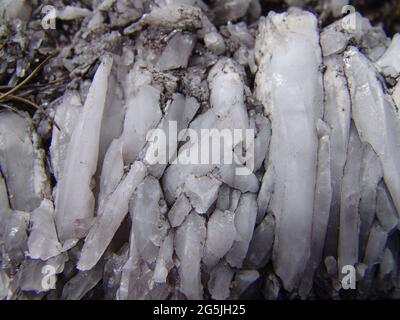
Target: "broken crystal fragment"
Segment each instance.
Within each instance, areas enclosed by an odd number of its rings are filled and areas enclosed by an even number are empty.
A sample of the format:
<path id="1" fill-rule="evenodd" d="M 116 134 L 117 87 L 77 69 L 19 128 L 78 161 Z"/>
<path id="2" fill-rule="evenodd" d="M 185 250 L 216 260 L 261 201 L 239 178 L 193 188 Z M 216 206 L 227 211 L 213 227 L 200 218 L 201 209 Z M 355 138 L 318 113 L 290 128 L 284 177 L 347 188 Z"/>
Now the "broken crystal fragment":
<path id="1" fill-rule="evenodd" d="M 365 255 L 363 261 L 365 263 L 370 267 L 380 262 L 382 258 L 383 251 L 386 245 L 387 241 L 387 232 L 383 230 L 382 226 L 379 223 L 375 222 L 371 230 L 369 237 Z"/>
<path id="2" fill-rule="evenodd" d="M 320 38 L 323 55 L 326 57 L 343 52 L 346 48 L 348 43 L 348 40 L 345 34 L 339 31 L 334 28 L 326 27 L 321 33 Z"/>
<path id="3" fill-rule="evenodd" d="M 319 120 L 317 123 L 317 129 L 319 136 L 318 156 L 317 177 L 315 190 L 314 205 L 313 221 L 311 237 L 311 250 L 309 260 L 303 276 L 299 290 L 299 294 L 304 297 L 307 297 L 312 288 L 315 271 L 320 264 L 323 257 L 324 243 L 326 236 L 328 225 L 331 205 L 332 195 L 331 166 L 330 129 L 323 121 Z"/>
<path id="4" fill-rule="evenodd" d="M 381 71 L 385 76 L 390 76 L 396 79 L 400 74 L 400 35 L 399 33 L 394 36 L 392 41 L 389 47 L 382 57 L 375 63 Z"/>
<path id="5" fill-rule="evenodd" d="M 253 172 L 258 171 L 262 166 L 267 155 L 269 150 L 269 146 L 271 135 L 271 124 L 269 120 L 263 116 L 257 114 L 255 118 L 256 125 L 260 128 L 254 140 L 254 165 Z"/>
<path id="6" fill-rule="evenodd" d="M 123 132 L 120 138 L 122 142 L 123 148 L 124 164 L 130 164 L 138 158 L 139 153 L 146 144 L 146 137 L 150 129 L 155 128 L 161 119 L 162 115 L 159 104 L 160 95 L 161 93 L 159 88 L 148 85 L 144 85 L 139 88 L 137 93 L 136 93 L 127 100 L 126 113 Z"/>
<path id="7" fill-rule="evenodd" d="M 185 220 L 185 221 L 178 229 L 176 235 L 176 254 L 180 261 L 179 269 L 180 281 L 180 289 L 188 299 L 202 299 L 203 295 L 203 288 L 201 283 L 200 264 L 203 255 L 205 239 L 206 239 L 206 230 L 205 221 L 206 220 L 193 211 Z"/>
<path id="8" fill-rule="evenodd" d="M 175 4 L 171 4 L 164 6 L 159 7 L 155 6 L 153 8 L 149 14 L 143 16 L 140 22 L 141 25 L 149 25 L 156 26 L 160 28 L 168 30 L 179 29 L 188 30 L 193 29 L 197 29 L 202 27 L 202 12 L 200 8 L 185 4 L 181 4 L 177 3 Z M 129 29 L 124 32 L 129 34 Z"/>
<path id="9" fill-rule="evenodd" d="M 260 189 L 257 198 L 258 211 L 257 218 L 257 223 L 260 223 L 263 219 L 265 215 L 267 212 L 271 197 L 272 197 L 273 190 L 275 178 L 274 175 L 274 170 L 272 165 L 269 165 L 262 179 L 262 181 Z"/>
<path id="10" fill-rule="evenodd" d="M 176 160 L 178 145 L 178 138 L 172 130 L 177 130 L 177 135 L 188 127 L 199 108 L 199 104 L 195 98 L 189 97 L 185 97 L 180 94 L 173 94 L 173 101 L 167 107 L 165 111 L 165 115 L 159 125 L 153 136 L 149 137 L 149 144 L 147 150 L 145 151 L 144 162 L 148 165 L 150 173 L 157 178 L 161 177 L 168 163 L 170 163 Z M 163 134 L 165 138 L 165 146 L 158 141 L 158 133 Z M 158 153 L 155 157 L 154 153 Z"/>
<path id="11" fill-rule="evenodd" d="M 1 171 L 7 184 L 8 192 L 10 196 L 10 204 L 12 209 L 30 212 L 39 206 L 44 197 L 49 197 L 49 184 L 44 167 L 44 156 L 42 151 L 38 147 L 38 137 L 33 131 L 31 120 L 28 114 L 23 113 L 5 112 L 0 112 L 0 161 Z"/>
<path id="12" fill-rule="evenodd" d="M 192 207 L 187 197 L 186 197 L 184 193 L 182 193 L 175 202 L 174 204 L 168 213 L 168 217 L 171 227 L 175 228 L 176 227 L 180 226 L 188 214 L 192 211 Z"/>
<path id="13" fill-rule="evenodd" d="M 396 266 L 396 264 L 394 260 L 392 251 L 390 249 L 386 248 L 385 249 L 383 255 L 382 260 L 380 264 L 379 274 L 379 278 L 382 279 L 387 276 L 391 274 L 394 270 Z"/>
<path id="14" fill-rule="evenodd" d="M 268 214 L 256 228 L 251 241 L 249 247 L 246 260 L 245 265 L 251 268 L 260 269 L 266 266 L 272 256 L 272 251 L 274 238 L 275 226 L 275 222 L 274 218 L 272 214 Z"/>
<path id="15" fill-rule="evenodd" d="M 227 23 L 229 21 L 234 21 L 244 16 L 245 15 L 250 4 L 251 0 L 222 0 L 217 2 L 215 8 L 213 8 L 213 12 L 215 20 L 215 24 L 218 25 Z"/>
<path id="16" fill-rule="evenodd" d="M 167 279 L 168 274 L 170 270 L 174 265 L 173 257 L 174 247 L 174 233 L 170 232 L 165 238 L 162 244 L 158 255 L 154 272 L 154 281 L 158 283 L 165 283 Z"/>
<path id="17" fill-rule="evenodd" d="M 351 116 L 351 105 L 350 94 L 347 85 L 347 81 L 344 75 L 344 64 L 342 56 L 338 55 L 334 55 L 323 60 L 327 70 L 324 74 L 325 102 L 324 121 L 330 126 L 331 130 L 330 136 L 331 162 L 332 198 L 325 248 L 325 253 L 328 255 L 337 256 L 338 233 L 339 227 L 340 198 L 342 185 L 343 173 L 346 160 L 350 130 Z"/>
<path id="18" fill-rule="evenodd" d="M 68 259 L 68 255 L 65 253 L 57 256 L 49 259 L 47 261 L 37 260 L 33 260 L 29 259 L 24 262 L 21 267 L 17 275 L 20 287 L 24 291 L 33 291 L 37 293 L 46 292 L 50 290 L 55 289 L 55 284 L 57 279 L 57 275 L 63 272 L 64 267 L 65 263 Z M 49 275 L 54 276 L 54 281 L 50 279 Z"/>
<path id="19" fill-rule="evenodd" d="M 323 96 L 322 75 L 319 68 L 322 61 L 317 22 L 312 14 L 294 9 L 286 13 L 280 14 L 270 13 L 266 19 L 260 21 L 259 36 L 256 42 L 256 57 L 259 67 L 255 82 L 256 86 L 255 92 L 258 99 L 263 103 L 266 114 L 271 114 L 272 124 L 272 134 L 270 150 L 270 161 L 275 171 L 275 190 L 272 199 L 272 210 L 276 218 L 276 228 L 273 259 L 275 271 L 282 280 L 286 289 L 291 292 L 298 285 L 305 268 L 310 252 L 311 232 L 316 175 L 318 139 L 315 126 L 316 120 L 322 117 Z M 307 82 L 302 81 L 305 72 L 308 76 Z"/>
<path id="20" fill-rule="evenodd" d="M 230 40 L 234 43 L 239 46 L 245 46 L 243 47 L 253 48 L 254 46 L 255 40 L 253 36 L 250 33 L 245 22 L 241 22 L 236 24 L 228 23 L 227 25 L 227 29 L 230 34 Z"/>
<path id="21" fill-rule="evenodd" d="M 328 26 L 321 32 L 321 45 L 324 56 L 327 56 L 343 52 L 347 47 L 349 43 L 355 43 L 361 47 L 362 47 L 368 57 L 373 61 L 375 61 L 383 55 L 387 48 L 389 40 L 381 27 L 373 27 L 368 19 L 361 16 L 361 14 L 357 12 L 353 12 Z"/>
<path id="22" fill-rule="evenodd" d="M 1 223 L 4 224 L 4 248 L 3 261 L 5 262 L 4 266 L 12 266 L 17 265 L 24 260 L 25 256 L 25 252 L 27 249 L 27 234 L 30 216 L 30 214 L 25 212 L 19 211 L 11 211 L 7 216 L 7 220 Z"/>
<path id="23" fill-rule="evenodd" d="M 224 256 L 231 248 L 234 241 L 236 237 L 236 231 L 234 217 L 234 213 L 229 211 L 222 211 L 218 209 L 211 214 L 211 216 L 208 221 L 207 226 L 207 237 L 206 241 L 205 250 L 204 263 L 210 268 L 214 267 Z"/>
<path id="24" fill-rule="evenodd" d="M 103 280 L 106 290 L 105 295 L 105 299 L 108 300 L 115 299 L 117 291 L 120 285 L 121 277 L 122 273 L 122 269 L 126 262 L 129 256 L 129 247 L 126 243 L 120 250 L 117 254 L 113 253 L 106 263 L 104 267 L 104 275 Z"/>
<path id="25" fill-rule="evenodd" d="M 105 156 L 101 173 L 100 178 L 99 194 L 98 197 L 99 206 L 101 206 L 106 199 L 114 192 L 120 182 L 122 178 L 124 173 L 123 150 L 121 141 L 119 139 L 115 139 L 111 144 Z"/>
<path id="26" fill-rule="evenodd" d="M 398 109 L 400 108 L 400 81 L 398 81 L 398 82 L 395 88 L 394 88 L 392 96 L 395 103 Z"/>
<path id="27" fill-rule="evenodd" d="M 244 193 L 241 197 L 237 208 L 235 212 L 234 223 L 235 221 L 236 235 L 235 240 L 232 247 L 226 256 L 227 262 L 233 267 L 241 268 L 243 262 L 246 257 L 250 242 L 252 238 L 256 220 L 257 212 L 257 204 L 255 195 L 251 193 Z"/>
<path id="28" fill-rule="evenodd" d="M 235 277 L 234 284 L 235 282 L 234 291 L 238 298 L 239 297 L 257 280 L 259 279 L 260 275 L 258 271 L 254 270 L 239 270 L 235 275 Z"/>
<path id="29" fill-rule="evenodd" d="M 130 199 L 134 191 L 144 178 L 146 174 L 146 167 L 140 162 L 135 162 L 131 167 L 127 175 L 119 184 L 114 191 L 99 207 L 97 219 L 86 238 L 77 267 L 80 270 L 84 271 L 92 269 L 100 259 L 113 237 L 124 218 L 128 212 L 128 207 Z"/>
<path id="30" fill-rule="evenodd" d="M 390 192 L 398 212 L 400 212 L 400 170 L 397 164 L 400 163 L 400 150 L 398 147 L 400 144 L 400 120 L 397 112 L 390 98 L 384 93 L 383 88 L 377 77 L 376 72 L 366 57 L 362 55 L 356 47 L 350 47 L 345 54 L 345 70 L 351 91 L 352 105 L 352 114 L 355 124 L 360 135 L 361 140 L 370 144 L 379 157 L 382 164 L 386 184 Z"/>
<path id="31" fill-rule="evenodd" d="M 257 192 L 259 189 L 259 182 L 257 178 L 253 173 L 242 175 L 238 175 L 237 172 L 238 167 L 234 164 L 222 164 L 218 172 L 217 177 L 222 181 L 231 187 L 239 190 L 242 192 Z"/>
<path id="32" fill-rule="evenodd" d="M 191 204 L 195 210 L 199 213 L 206 213 L 211 206 L 216 200 L 218 195 L 219 186 L 221 185 L 221 182 L 216 179 L 212 177 L 205 176 L 199 177 L 193 176 L 195 175 L 190 175 L 187 179 L 185 185 L 184 191 L 189 199 Z"/>
<path id="33" fill-rule="evenodd" d="M 31 15 L 32 8 L 31 7 L 28 1 L 24 0 L 4 0 L 0 5 L 0 15 L 2 18 L 3 16 L 6 21 L 12 21 L 16 19 L 20 19 L 23 21 L 28 21 Z"/>
<path id="34" fill-rule="evenodd" d="M 268 274 L 265 279 L 265 282 L 263 290 L 263 294 L 266 300 L 274 300 L 278 299 L 279 293 L 281 289 L 281 286 L 278 278 L 273 274 Z"/>
<path id="35" fill-rule="evenodd" d="M 229 209 L 230 201 L 231 189 L 226 184 L 222 184 L 219 190 L 216 206 L 219 209 L 223 211 L 227 210 Z"/>
<path id="36" fill-rule="evenodd" d="M 168 43 L 161 56 L 156 66 L 162 71 L 166 71 L 181 68 L 186 68 L 188 64 L 190 56 L 195 45 L 196 39 L 194 35 L 177 32 Z"/>
<path id="37" fill-rule="evenodd" d="M 70 140 L 64 166 L 57 185 L 56 203 L 56 222 L 59 239 L 63 242 L 79 237 L 76 224 L 81 219 L 88 219 L 93 218 L 94 212 L 94 197 L 91 188 L 91 180 L 96 170 L 99 150 L 99 142 L 102 117 L 105 104 L 108 80 L 113 61 L 111 57 L 106 56 L 97 70 L 84 105 L 79 121 L 76 125 Z"/>
<path id="38" fill-rule="evenodd" d="M 68 5 L 69 6 L 65 6 L 62 10 L 57 10 L 57 18 L 61 19 L 62 20 L 72 20 L 86 17 L 90 15 L 91 15 L 91 11 L 87 9 L 82 8 Z"/>
<path id="39" fill-rule="evenodd" d="M 204 36 L 204 40 L 206 47 L 214 53 L 218 55 L 223 53 L 226 50 L 225 45 L 223 37 L 217 32 L 215 31 L 211 31 Z"/>
<path id="40" fill-rule="evenodd" d="M 203 186 L 207 183 L 213 185 L 212 192 L 209 192 L 208 196 L 196 204 L 199 210 L 204 212 L 216 199 L 218 192 L 216 186 L 222 184 L 211 177 L 207 178 L 205 176 L 210 173 L 216 168 L 218 164 L 224 163 L 225 153 L 221 154 L 205 151 L 200 154 L 199 150 L 204 141 L 211 138 L 211 130 L 202 131 L 202 129 L 216 129 L 219 136 L 224 129 L 227 133 L 232 134 L 232 129 L 236 129 L 242 132 L 249 127 L 249 123 L 244 100 L 244 85 L 240 75 L 240 67 L 233 60 L 223 58 L 211 69 L 208 79 L 211 90 L 211 96 L 210 101 L 212 107 L 197 117 L 191 124 L 188 132 L 191 139 L 196 132 L 199 138 L 191 140 L 182 146 L 179 151 L 177 164 L 171 164 L 166 171 L 163 177 L 163 187 L 168 203 L 172 203 L 184 189 L 187 178 L 191 175 L 198 177 L 204 182 Z M 254 175 L 249 177 L 244 176 L 244 189 L 249 183 L 251 188 L 254 192 L 258 190 L 258 183 L 253 180 L 257 179 Z M 227 165 L 229 168 L 227 176 L 232 184 L 236 183 L 232 175 L 235 169 L 233 165 Z M 224 150 L 233 150 L 233 141 L 224 142 Z M 197 181 L 193 176 L 189 181 L 188 186 L 189 190 Z M 244 138 L 243 137 L 234 142 L 240 145 Z M 221 173 L 216 173 L 216 178 L 221 180 Z M 228 156 L 232 156 L 232 152 L 228 152 Z"/>
<path id="41" fill-rule="evenodd" d="M 234 189 L 230 189 L 231 193 L 230 194 L 230 200 L 228 210 L 232 212 L 235 212 L 238 206 L 240 199 L 242 195 L 242 193 L 238 190 Z"/>
<path id="42" fill-rule="evenodd" d="M 363 152 L 361 168 L 361 176 L 360 180 L 361 196 L 359 207 L 360 217 L 360 248 L 362 256 L 365 251 L 365 249 L 370 231 L 375 218 L 377 203 L 377 189 L 379 183 L 383 177 L 383 172 L 380 160 L 372 148 L 369 144 L 365 144 Z"/>
<path id="43" fill-rule="evenodd" d="M 215 300 L 223 300 L 227 299 L 230 295 L 230 289 L 231 283 L 234 273 L 232 269 L 224 263 L 220 262 L 219 264 L 214 267 L 210 273 L 210 279 L 208 283 L 208 287 L 212 297 Z"/>
<path id="44" fill-rule="evenodd" d="M 101 280 L 103 276 L 103 272 L 104 264 L 100 263 L 93 268 L 92 270 L 79 272 L 71 279 L 66 283 L 63 289 L 61 297 L 62 300 L 79 300 L 83 298 L 86 294 L 98 284 Z"/>
<path id="45" fill-rule="evenodd" d="M 114 139 L 120 138 L 123 128 L 125 113 L 125 109 L 124 105 L 125 99 L 123 90 L 118 78 L 123 71 L 123 67 L 119 61 L 116 61 L 108 79 L 108 83 L 106 99 L 102 121 L 101 125 L 99 151 L 98 170 L 103 167 L 103 161 L 106 153 Z M 126 80 L 121 83 L 125 84 Z"/>
<path id="46" fill-rule="evenodd" d="M 55 120 L 61 130 L 54 126 L 53 128 L 52 139 L 50 149 L 50 153 L 52 166 L 55 177 L 58 181 L 60 178 L 60 174 L 63 170 L 64 163 L 67 155 L 68 147 L 72 134 L 82 110 L 82 106 L 79 94 L 75 91 L 67 92 L 64 95 L 60 104 L 56 107 L 55 116 Z"/>
<path id="47" fill-rule="evenodd" d="M 377 194 L 377 198 L 376 215 L 379 222 L 383 229 L 390 235 L 393 231 L 393 230 L 397 228 L 399 224 L 399 218 L 397 214 L 391 198 L 386 188 L 382 184 L 378 186 Z"/>
<path id="48" fill-rule="evenodd" d="M 0 221 L 2 221 L 2 224 L 0 226 L 0 247 L 3 241 L 4 229 L 4 224 L 3 222 L 7 220 L 7 216 L 10 212 L 10 208 L 7 189 L 3 176 L 0 170 Z M 1 258 L 1 254 L 0 252 L 0 256 Z"/>
<path id="49" fill-rule="evenodd" d="M 9 288 L 10 284 L 10 280 L 7 274 L 4 270 L 1 270 L 0 273 L 0 298 L 1 300 L 5 300 L 9 297 L 11 297 L 11 293 Z"/>
<path id="50" fill-rule="evenodd" d="M 30 217 L 31 227 L 28 242 L 28 249 L 30 258 L 35 259 L 40 259 L 45 261 L 60 254 L 62 247 L 58 240 L 55 224 L 55 216 L 53 204 L 50 200 L 44 199 L 39 207 L 32 212 Z"/>
<path id="51" fill-rule="evenodd" d="M 155 262 L 161 245 L 169 228 L 169 224 L 166 220 L 165 214 L 167 210 L 163 198 L 162 190 L 158 181 L 158 180 L 149 174 L 137 188 L 132 197 L 129 209 L 132 219 L 131 242 L 133 241 L 137 251 L 137 254 L 149 264 Z M 132 257 L 132 249 L 130 254 Z"/>
<path id="52" fill-rule="evenodd" d="M 362 161 L 362 145 L 356 128 L 352 125 L 350 135 L 350 139 L 348 149 L 347 161 L 345 166 L 342 187 L 340 214 L 340 224 L 338 250 L 338 260 L 339 274 L 343 267 L 348 265 L 353 266 L 358 262 L 359 256 L 359 226 L 360 220 L 359 213 L 360 189 L 361 159 Z"/>

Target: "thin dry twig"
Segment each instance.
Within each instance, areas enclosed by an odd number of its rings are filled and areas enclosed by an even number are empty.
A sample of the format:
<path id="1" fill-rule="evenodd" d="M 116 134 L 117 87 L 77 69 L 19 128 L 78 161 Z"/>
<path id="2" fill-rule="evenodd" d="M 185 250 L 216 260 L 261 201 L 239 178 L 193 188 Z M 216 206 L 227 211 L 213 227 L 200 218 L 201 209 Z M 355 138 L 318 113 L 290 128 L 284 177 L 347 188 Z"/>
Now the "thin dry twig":
<path id="1" fill-rule="evenodd" d="M 45 83 L 38 83 L 28 84 L 24 85 L 24 88 L 27 89 L 32 89 L 30 90 L 38 89 L 43 87 L 47 87 L 56 84 L 61 83 L 70 78 L 67 76 Z M 0 91 L 10 90 L 11 89 L 15 88 L 15 86 L 1 85 L 0 86 Z"/>
<path id="2" fill-rule="evenodd" d="M 0 93 L 0 102 L 7 101 L 12 100 L 10 101 L 15 101 L 23 103 L 28 105 L 36 109 L 46 115 L 46 116 L 55 127 L 61 132 L 60 128 L 54 119 L 49 115 L 47 113 L 44 109 L 35 103 L 23 97 L 27 94 L 26 92 L 19 95 L 14 95 L 15 91 L 16 92 L 29 82 L 40 70 L 52 57 L 54 57 L 58 50 L 56 50 L 52 53 L 33 70 L 31 74 L 20 83 L 13 87 L 3 86 L 2 85 L 0 89 L 9 88 L 11 89 L 4 94 Z M 8 106 L 6 106 L 12 110 L 15 110 Z M 4 108 L 4 104 L 0 104 L 3 106 Z"/>
<path id="3" fill-rule="evenodd" d="M 0 101 L 4 100 L 4 99 L 10 95 L 11 95 L 17 91 L 23 86 L 31 80 L 40 70 L 58 51 L 59 50 L 56 50 L 52 53 L 42 62 L 33 70 L 31 74 L 20 83 L 17 85 L 15 87 L 4 94 L 0 94 Z"/>
<path id="4" fill-rule="evenodd" d="M 31 101 L 20 96 L 9 95 L 7 99 L 5 101 L 11 100 L 23 103 L 28 105 L 38 110 L 44 114 L 45 114 L 48 119 L 49 119 L 51 123 L 55 125 L 58 130 L 61 131 L 61 130 L 55 119 L 50 116 L 45 110 L 35 103 Z"/>

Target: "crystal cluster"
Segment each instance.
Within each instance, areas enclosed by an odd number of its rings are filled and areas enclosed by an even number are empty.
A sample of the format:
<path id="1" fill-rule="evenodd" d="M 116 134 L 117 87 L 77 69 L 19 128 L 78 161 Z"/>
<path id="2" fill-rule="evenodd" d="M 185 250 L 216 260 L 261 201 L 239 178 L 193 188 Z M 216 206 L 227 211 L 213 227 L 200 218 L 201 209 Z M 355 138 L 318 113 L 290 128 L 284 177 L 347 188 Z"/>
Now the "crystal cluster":
<path id="1" fill-rule="evenodd" d="M 0 117 L 0 299 L 231 299 L 246 298 L 291 299 L 400 297 L 400 271 L 398 267 L 400 247 L 400 80 L 400 35 L 389 39 L 380 27 L 375 27 L 358 13 L 352 13 L 321 29 L 315 14 L 294 7 L 283 13 L 270 12 L 262 18 L 259 0 L 222 0 L 209 5 L 199 0 L 164 0 L 144 1 L 107 0 L 93 2 L 93 10 L 70 6 L 58 9 L 58 20 L 83 19 L 81 30 L 69 47 L 62 48 L 58 58 L 71 73 L 88 69 L 87 63 L 97 62 L 92 77 L 82 78 L 78 87 L 72 86 L 47 108 L 54 118 L 47 146 L 26 112 L 1 111 Z M 202 134 L 202 129 L 241 130 L 252 129 L 254 133 L 252 171 L 245 175 L 236 175 L 237 163 L 180 163 L 171 160 L 197 149 L 199 142 L 190 139 L 179 143 L 167 136 L 168 163 L 151 162 L 155 141 L 150 134 L 154 128 L 167 132 L 172 121 L 179 131 Z M 6 2 L 1 7 L 10 20 L 19 4 L 29 14 L 25 1 Z M 341 14 L 336 2 L 326 1 L 325 7 L 334 17 Z M 234 154 L 243 153 L 242 147 L 232 143 Z M 111 27 L 105 31 L 105 20 Z"/>

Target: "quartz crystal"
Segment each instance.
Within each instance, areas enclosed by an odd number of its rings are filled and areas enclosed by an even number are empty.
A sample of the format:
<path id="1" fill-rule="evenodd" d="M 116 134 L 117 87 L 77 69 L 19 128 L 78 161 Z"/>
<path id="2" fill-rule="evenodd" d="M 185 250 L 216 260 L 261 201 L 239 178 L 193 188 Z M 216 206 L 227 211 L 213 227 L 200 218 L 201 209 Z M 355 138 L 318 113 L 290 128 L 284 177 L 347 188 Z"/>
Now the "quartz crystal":
<path id="1" fill-rule="evenodd" d="M 94 215 L 94 204 L 95 200 L 90 187 L 92 177 L 96 170 L 99 148 L 99 142 L 101 123 L 106 97 L 108 76 L 109 76 L 113 62 L 111 57 L 106 57 L 102 62 L 96 74 L 83 107 L 82 113 L 69 142 L 66 158 L 57 188 L 56 201 L 56 222 L 58 234 L 62 242 L 63 241 L 82 237 L 76 229 L 80 220 L 91 219 Z"/>
<path id="2" fill-rule="evenodd" d="M 260 66 L 256 79 L 256 95 L 263 104 L 266 113 L 270 113 L 272 120 L 272 131 L 270 160 L 275 172 L 275 183 L 272 201 L 273 212 L 276 217 L 276 228 L 274 248 L 274 268 L 282 280 L 286 289 L 290 291 L 298 285 L 310 253 L 312 219 L 316 174 L 318 141 L 315 124 L 321 118 L 323 109 L 323 96 L 322 75 L 319 69 L 322 60 L 316 18 L 310 13 L 294 10 L 292 12 L 281 14 L 271 14 L 260 24 L 259 37 L 256 44 L 257 57 Z M 307 82 L 300 81 L 304 74 L 307 73 Z"/>

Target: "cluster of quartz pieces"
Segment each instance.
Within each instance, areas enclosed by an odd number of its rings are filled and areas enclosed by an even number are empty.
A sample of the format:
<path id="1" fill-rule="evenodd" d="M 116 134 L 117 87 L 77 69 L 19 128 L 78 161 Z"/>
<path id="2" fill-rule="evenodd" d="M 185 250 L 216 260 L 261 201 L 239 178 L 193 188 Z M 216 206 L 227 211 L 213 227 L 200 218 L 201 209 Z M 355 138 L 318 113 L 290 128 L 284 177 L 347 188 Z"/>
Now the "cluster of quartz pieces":
<path id="1" fill-rule="evenodd" d="M 83 81 L 79 90 L 69 90 L 51 105 L 54 118 L 50 146 L 45 148 L 27 113 L 0 112 L 0 299 L 76 299 L 87 298 L 122 299 L 220 299 L 252 298 L 281 299 L 295 298 L 398 297 L 400 293 L 399 251 L 400 173 L 400 82 L 393 86 L 400 74 L 400 35 L 388 40 L 381 28 L 374 27 L 357 12 L 320 30 L 316 15 L 297 8 L 281 13 L 269 12 L 268 17 L 260 17 L 259 1 L 225 0 L 211 7 L 200 1 L 159 0 L 138 20 L 124 29 L 124 36 L 133 38 L 135 43 L 122 47 L 120 54 L 103 53 L 91 82 Z M 151 162 L 155 140 L 149 134 L 153 128 L 167 131 L 172 121 L 179 131 L 188 129 L 201 135 L 202 129 L 234 130 L 254 129 L 253 170 L 245 175 L 236 175 L 237 164 L 214 163 L 188 164 L 171 161 L 177 157 L 195 151 L 200 142 L 190 139 L 178 144 L 167 136 L 167 145 L 178 152 L 167 153 L 169 164 Z M 92 12 L 84 12 L 89 25 L 116 1 L 104 1 Z M 355 270 L 355 289 L 344 290 L 342 281 L 349 266 Z M 251 26 L 239 21 L 243 16 L 257 18 Z M 241 142 L 230 147 L 238 154 L 243 152 Z M 123 9 L 127 2 L 120 0 L 115 3 Z"/>

